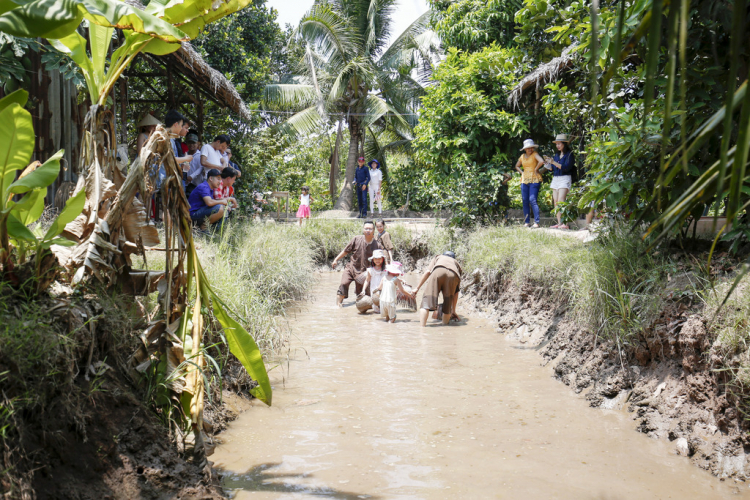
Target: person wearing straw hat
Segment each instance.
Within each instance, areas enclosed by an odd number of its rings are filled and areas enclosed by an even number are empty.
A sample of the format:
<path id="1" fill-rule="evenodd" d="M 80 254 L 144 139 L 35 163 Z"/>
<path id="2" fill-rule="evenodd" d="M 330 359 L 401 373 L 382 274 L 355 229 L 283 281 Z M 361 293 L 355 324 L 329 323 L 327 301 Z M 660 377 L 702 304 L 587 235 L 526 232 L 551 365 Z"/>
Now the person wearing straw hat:
<path id="1" fill-rule="evenodd" d="M 154 132 L 157 125 L 161 125 L 161 122 L 148 112 L 140 121 L 137 125 L 137 127 L 140 131 L 137 139 L 137 155 L 139 155 L 142 148 L 145 144 L 152 133 Z"/>
<path id="2" fill-rule="evenodd" d="M 442 294 L 442 324 L 447 325 L 451 318 L 459 319 L 455 311 L 459 293 L 462 270 L 455 257 L 455 252 L 447 251 L 442 255 L 434 257 L 430 263 L 428 269 L 421 278 L 420 282 L 413 292 L 414 297 L 426 281 L 426 289 L 422 301 L 420 311 L 420 325 L 425 327 L 430 311 L 437 311 L 439 302 L 438 297 Z"/>
<path id="3" fill-rule="evenodd" d="M 556 209 L 559 203 L 563 202 L 572 186 L 573 174 L 575 167 L 575 160 L 569 145 L 570 140 L 567 134 L 558 134 L 554 141 L 558 153 L 551 159 L 545 156 L 546 168 L 552 171 L 553 175 L 553 179 L 550 186 L 553 192 L 553 202 Z M 563 229 L 569 229 L 568 225 L 561 222 L 562 213 L 556 210 L 557 213 L 557 224 L 550 227 L 552 228 Z"/>
<path id="4" fill-rule="evenodd" d="M 538 170 L 544 165 L 544 160 L 535 149 L 538 147 L 532 139 L 525 139 L 521 150 L 523 153 L 514 167 L 522 176 L 521 183 L 521 187 L 525 227 L 539 228 L 539 209 L 537 201 L 538 194 L 541 187 L 542 177 Z M 533 212 L 534 220 L 533 226 L 531 225 L 530 218 L 530 212 Z"/>
<path id="5" fill-rule="evenodd" d="M 357 297 L 356 306 L 359 312 L 363 314 L 372 308 L 375 313 L 380 313 L 379 304 L 380 306 L 380 292 L 371 290 L 377 290 L 381 281 L 386 275 L 386 255 L 384 251 L 377 248 L 369 259 L 371 266 L 367 268 L 365 272 L 357 277 L 356 280 L 363 279 L 363 290 Z"/>

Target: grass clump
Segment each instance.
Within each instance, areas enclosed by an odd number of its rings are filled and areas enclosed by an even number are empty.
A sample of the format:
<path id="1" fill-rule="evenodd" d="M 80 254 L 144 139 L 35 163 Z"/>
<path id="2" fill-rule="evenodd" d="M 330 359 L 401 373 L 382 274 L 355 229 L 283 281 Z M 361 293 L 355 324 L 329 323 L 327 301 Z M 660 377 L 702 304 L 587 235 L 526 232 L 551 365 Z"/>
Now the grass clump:
<path id="1" fill-rule="evenodd" d="M 708 324 L 709 338 L 713 340 L 708 356 L 713 369 L 726 383 L 728 392 L 735 400 L 745 419 L 750 420 L 750 285 L 743 283 L 738 286 L 722 307 L 722 303 L 732 284 L 731 282 L 726 282 L 709 291 L 706 298 L 706 316 L 713 319 Z"/>
<path id="2" fill-rule="evenodd" d="M 659 314 L 665 298 L 662 292 L 667 278 L 669 261 L 645 253 L 645 247 L 636 236 L 616 230 L 587 245 L 578 240 L 543 231 L 530 231 L 524 228 L 498 227 L 478 230 L 469 234 L 466 239 L 464 265 L 465 273 L 478 268 L 488 279 L 512 284 L 520 288 L 528 286 L 544 287 L 559 304 L 570 307 L 575 318 L 598 334 L 626 344 Z"/>

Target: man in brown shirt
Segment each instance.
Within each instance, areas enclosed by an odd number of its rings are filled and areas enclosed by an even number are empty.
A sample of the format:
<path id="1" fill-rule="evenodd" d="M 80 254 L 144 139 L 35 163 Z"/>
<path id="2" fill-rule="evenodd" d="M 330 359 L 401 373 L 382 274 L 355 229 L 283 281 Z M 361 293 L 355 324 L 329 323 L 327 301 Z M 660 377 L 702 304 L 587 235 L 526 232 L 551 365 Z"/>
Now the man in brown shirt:
<path id="1" fill-rule="evenodd" d="M 384 249 L 387 255 L 386 263 L 389 263 L 393 261 L 393 253 L 394 247 L 389 234 L 385 228 L 385 222 L 381 219 L 377 219 L 375 223 L 376 232 L 375 237 L 380 244 L 382 249 Z"/>
<path id="2" fill-rule="evenodd" d="M 443 301 L 442 308 L 442 321 L 444 325 L 448 324 L 452 316 L 458 318 L 455 309 L 458 298 L 462 271 L 460 266 L 456 260 L 454 252 L 448 251 L 442 255 L 434 257 L 414 292 L 415 296 L 426 280 L 427 283 L 420 310 L 420 318 L 421 326 L 425 326 L 430 312 L 438 309 L 438 295 L 442 294 Z"/>
<path id="3" fill-rule="evenodd" d="M 343 259 L 347 255 L 351 254 L 350 261 L 346 266 L 343 273 L 337 295 L 337 303 L 340 308 L 344 299 L 348 297 L 349 289 L 351 282 L 355 281 L 355 291 L 357 296 L 362 290 L 364 284 L 356 282 L 355 278 L 366 270 L 374 250 L 381 249 L 381 244 L 374 238 L 374 225 L 372 221 L 366 221 L 363 226 L 363 235 L 354 237 L 340 254 L 336 257 L 332 263 L 332 268 L 335 269 L 339 260 Z"/>

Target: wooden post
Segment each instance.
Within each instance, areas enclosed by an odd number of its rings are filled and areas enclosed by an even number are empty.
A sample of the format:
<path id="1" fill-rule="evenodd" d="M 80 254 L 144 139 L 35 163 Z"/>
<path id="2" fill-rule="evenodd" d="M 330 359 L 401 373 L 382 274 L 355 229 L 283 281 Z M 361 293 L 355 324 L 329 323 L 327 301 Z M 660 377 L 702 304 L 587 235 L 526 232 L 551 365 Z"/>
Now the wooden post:
<path id="1" fill-rule="evenodd" d="M 196 96 L 198 100 L 197 111 L 197 117 L 198 123 L 196 124 L 198 129 L 199 136 L 201 140 L 204 144 L 208 142 L 204 136 L 204 106 L 202 97 L 200 91 L 196 86 Z"/>
<path id="2" fill-rule="evenodd" d="M 166 66 L 167 74 L 167 85 L 168 105 L 170 109 L 176 109 L 175 96 L 173 87 L 174 83 L 171 65 L 168 62 Z"/>

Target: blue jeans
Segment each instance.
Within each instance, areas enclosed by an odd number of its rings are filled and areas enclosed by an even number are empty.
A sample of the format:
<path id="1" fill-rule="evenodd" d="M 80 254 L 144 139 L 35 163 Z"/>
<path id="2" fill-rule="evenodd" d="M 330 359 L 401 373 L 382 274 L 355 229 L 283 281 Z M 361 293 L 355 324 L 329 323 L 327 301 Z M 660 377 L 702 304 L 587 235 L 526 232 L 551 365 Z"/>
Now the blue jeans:
<path id="1" fill-rule="evenodd" d="M 367 213 L 368 201 L 368 197 L 367 199 L 368 194 L 367 189 L 362 189 L 363 185 L 356 185 L 358 203 L 359 211 L 360 215 L 365 216 Z"/>
<path id="2" fill-rule="evenodd" d="M 203 222 L 203 220 L 218 212 L 221 208 L 221 205 L 215 205 L 211 207 L 205 206 L 200 208 L 195 211 L 190 213 L 191 220 L 199 225 Z M 218 224 L 217 228 L 220 227 L 223 222 L 223 217 L 213 224 Z"/>
<path id="3" fill-rule="evenodd" d="M 529 217 L 530 215 L 530 211 L 533 210 L 534 220 L 535 223 L 539 224 L 539 209 L 537 201 L 538 194 L 542 183 L 531 183 L 529 184 L 521 184 L 521 189 L 524 217 L 524 223 L 530 223 Z"/>

